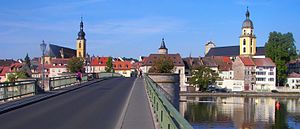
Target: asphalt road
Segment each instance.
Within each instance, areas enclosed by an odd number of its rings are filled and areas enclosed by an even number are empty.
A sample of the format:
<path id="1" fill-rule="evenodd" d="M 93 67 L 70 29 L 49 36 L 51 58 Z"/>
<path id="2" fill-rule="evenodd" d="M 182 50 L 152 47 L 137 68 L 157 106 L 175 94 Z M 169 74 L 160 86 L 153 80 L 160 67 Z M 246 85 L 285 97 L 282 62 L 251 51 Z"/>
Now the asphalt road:
<path id="1" fill-rule="evenodd" d="M 0 129 L 114 129 L 117 123 L 122 112 L 124 106 L 129 95 L 135 79 L 133 78 L 113 78 L 93 84 L 77 90 L 73 91 L 30 105 L 0 115 Z"/>

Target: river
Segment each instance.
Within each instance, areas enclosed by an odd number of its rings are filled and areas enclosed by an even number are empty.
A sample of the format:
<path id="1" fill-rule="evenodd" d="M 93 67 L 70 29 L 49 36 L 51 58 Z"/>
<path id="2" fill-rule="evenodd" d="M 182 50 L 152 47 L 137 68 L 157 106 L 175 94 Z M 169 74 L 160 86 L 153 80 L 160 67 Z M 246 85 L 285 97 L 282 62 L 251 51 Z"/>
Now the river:
<path id="1" fill-rule="evenodd" d="M 300 98 L 283 98 L 261 97 L 197 97 L 193 97 L 181 96 L 179 100 L 184 100 L 180 104 L 180 112 L 192 125 L 196 129 L 225 129 L 223 128 L 234 129 L 238 128 L 241 129 L 300 129 Z"/>

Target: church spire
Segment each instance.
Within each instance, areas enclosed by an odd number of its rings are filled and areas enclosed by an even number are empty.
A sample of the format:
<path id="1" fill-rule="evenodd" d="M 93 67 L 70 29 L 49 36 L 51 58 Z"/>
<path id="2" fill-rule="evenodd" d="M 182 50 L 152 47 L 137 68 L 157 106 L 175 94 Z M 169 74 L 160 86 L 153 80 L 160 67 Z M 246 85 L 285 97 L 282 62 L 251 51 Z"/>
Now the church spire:
<path id="1" fill-rule="evenodd" d="M 166 47 L 164 40 L 164 38 L 162 38 L 161 46 L 160 47 L 158 51 L 159 54 L 168 54 L 168 49 Z"/>
<path id="2" fill-rule="evenodd" d="M 161 45 L 159 49 L 167 49 L 164 41 L 164 38 L 162 38 L 162 40 Z"/>
<path id="3" fill-rule="evenodd" d="M 83 21 L 81 16 L 80 28 L 80 30 L 84 31 L 83 30 Z"/>
<path id="4" fill-rule="evenodd" d="M 83 29 L 83 21 L 81 16 L 80 29 L 79 33 L 78 31 L 78 36 L 77 40 L 80 40 L 85 39 L 85 33 Z"/>
<path id="5" fill-rule="evenodd" d="M 250 13 L 248 9 L 248 5 L 247 7 L 246 15 L 246 19 L 249 19 L 250 15 Z"/>

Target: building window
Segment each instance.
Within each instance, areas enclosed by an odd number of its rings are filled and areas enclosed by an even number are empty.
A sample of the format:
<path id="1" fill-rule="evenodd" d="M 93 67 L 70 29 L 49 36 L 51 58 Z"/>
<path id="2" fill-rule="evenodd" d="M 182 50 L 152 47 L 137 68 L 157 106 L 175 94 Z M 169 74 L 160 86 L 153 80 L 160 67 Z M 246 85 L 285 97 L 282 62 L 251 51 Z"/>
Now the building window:
<path id="1" fill-rule="evenodd" d="M 250 48 L 250 53 L 252 53 L 252 45 Z"/>
<path id="2" fill-rule="evenodd" d="M 269 72 L 269 75 L 274 75 L 274 72 Z"/>
<path id="3" fill-rule="evenodd" d="M 244 35 L 246 35 L 246 30 L 244 30 Z"/>
<path id="4" fill-rule="evenodd" d="M 79 56 L 82 57 L 81 52 L 79 52 Z"/>
<path id="5" fill-rule="evenodd" d="M 293 78 L 292 83 L 294 83 L 294 79 Z"/>
<path id="6" fill-rule="evenodd" d="M 244 46 L 243 50 L 243 53 L 246 53 L 246 48 Z"/>
<path id="7" fill-rule="evenodd" d="M 243 39 L 243 45 L 246 45 L 246 41 L 247 40 Z"/>
<path id="8" fill-rule="evenodd" d="M 256 72 L 256 75 L 266 75 L 266 72 Z"/>
<path id="9" fill-rule="evenodd" d="M 81 48 L 81 43 L 79 43 L 79 48 Z"/>
<path id="10" fill-rule="evenodd" d="M 252 46 L 252 42 L 253 42 L 251 38 L 250 43 Z"/>
<path id="11" fill-rule="evenodd" d="M 274 78 L 269 78 L 268 81 L 274 82 Z"/>
<path id="12" fill-rule="evenodd" d="M 256 81 L 266 81 L 266 78 L 256 78 Z"/>
<path id="13" fill-rule="evenodd" d="M 251 36 L 253 34 L 253 30 L 251 30 Z"/>

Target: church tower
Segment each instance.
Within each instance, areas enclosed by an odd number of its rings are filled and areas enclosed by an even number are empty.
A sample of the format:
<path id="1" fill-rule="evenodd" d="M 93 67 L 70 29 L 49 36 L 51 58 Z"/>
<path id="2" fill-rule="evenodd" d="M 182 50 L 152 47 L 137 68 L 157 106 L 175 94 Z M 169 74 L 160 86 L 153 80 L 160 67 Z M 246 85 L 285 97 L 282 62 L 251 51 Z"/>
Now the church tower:
<path id="1" fill-rule="evenodd" d="M 158 51 L 158 54 L 168 54 L 168 49 L 166 47 L 164 40 L 164 38 L 162 38 L 161 46 L 160 47 Z"/>
<path id="2" fill-rule="evenodd" d="M 80 31 L 78 33 L 78 37 L 76 43 L 76 51 L 77 49 L 76 53 L 76 57 L 81 57 L 85 58 L 86 56 L 86 45 L 85 32 L 83 30 L 83 22 L 81 17 L 80 27 Z"/>
<path id="3" fill-rule="evenodd" d="M 246 16 L 246 20 L 244 20 L 242 27 L 242 33 L 240 37 L 240 55 L 245 56 L 252 56 L 256 54 L 256 38 L 254 34 L 254 29 L 253 24 L 249 17 L 250 17 L 250 14 L 247 6 Z"/>

